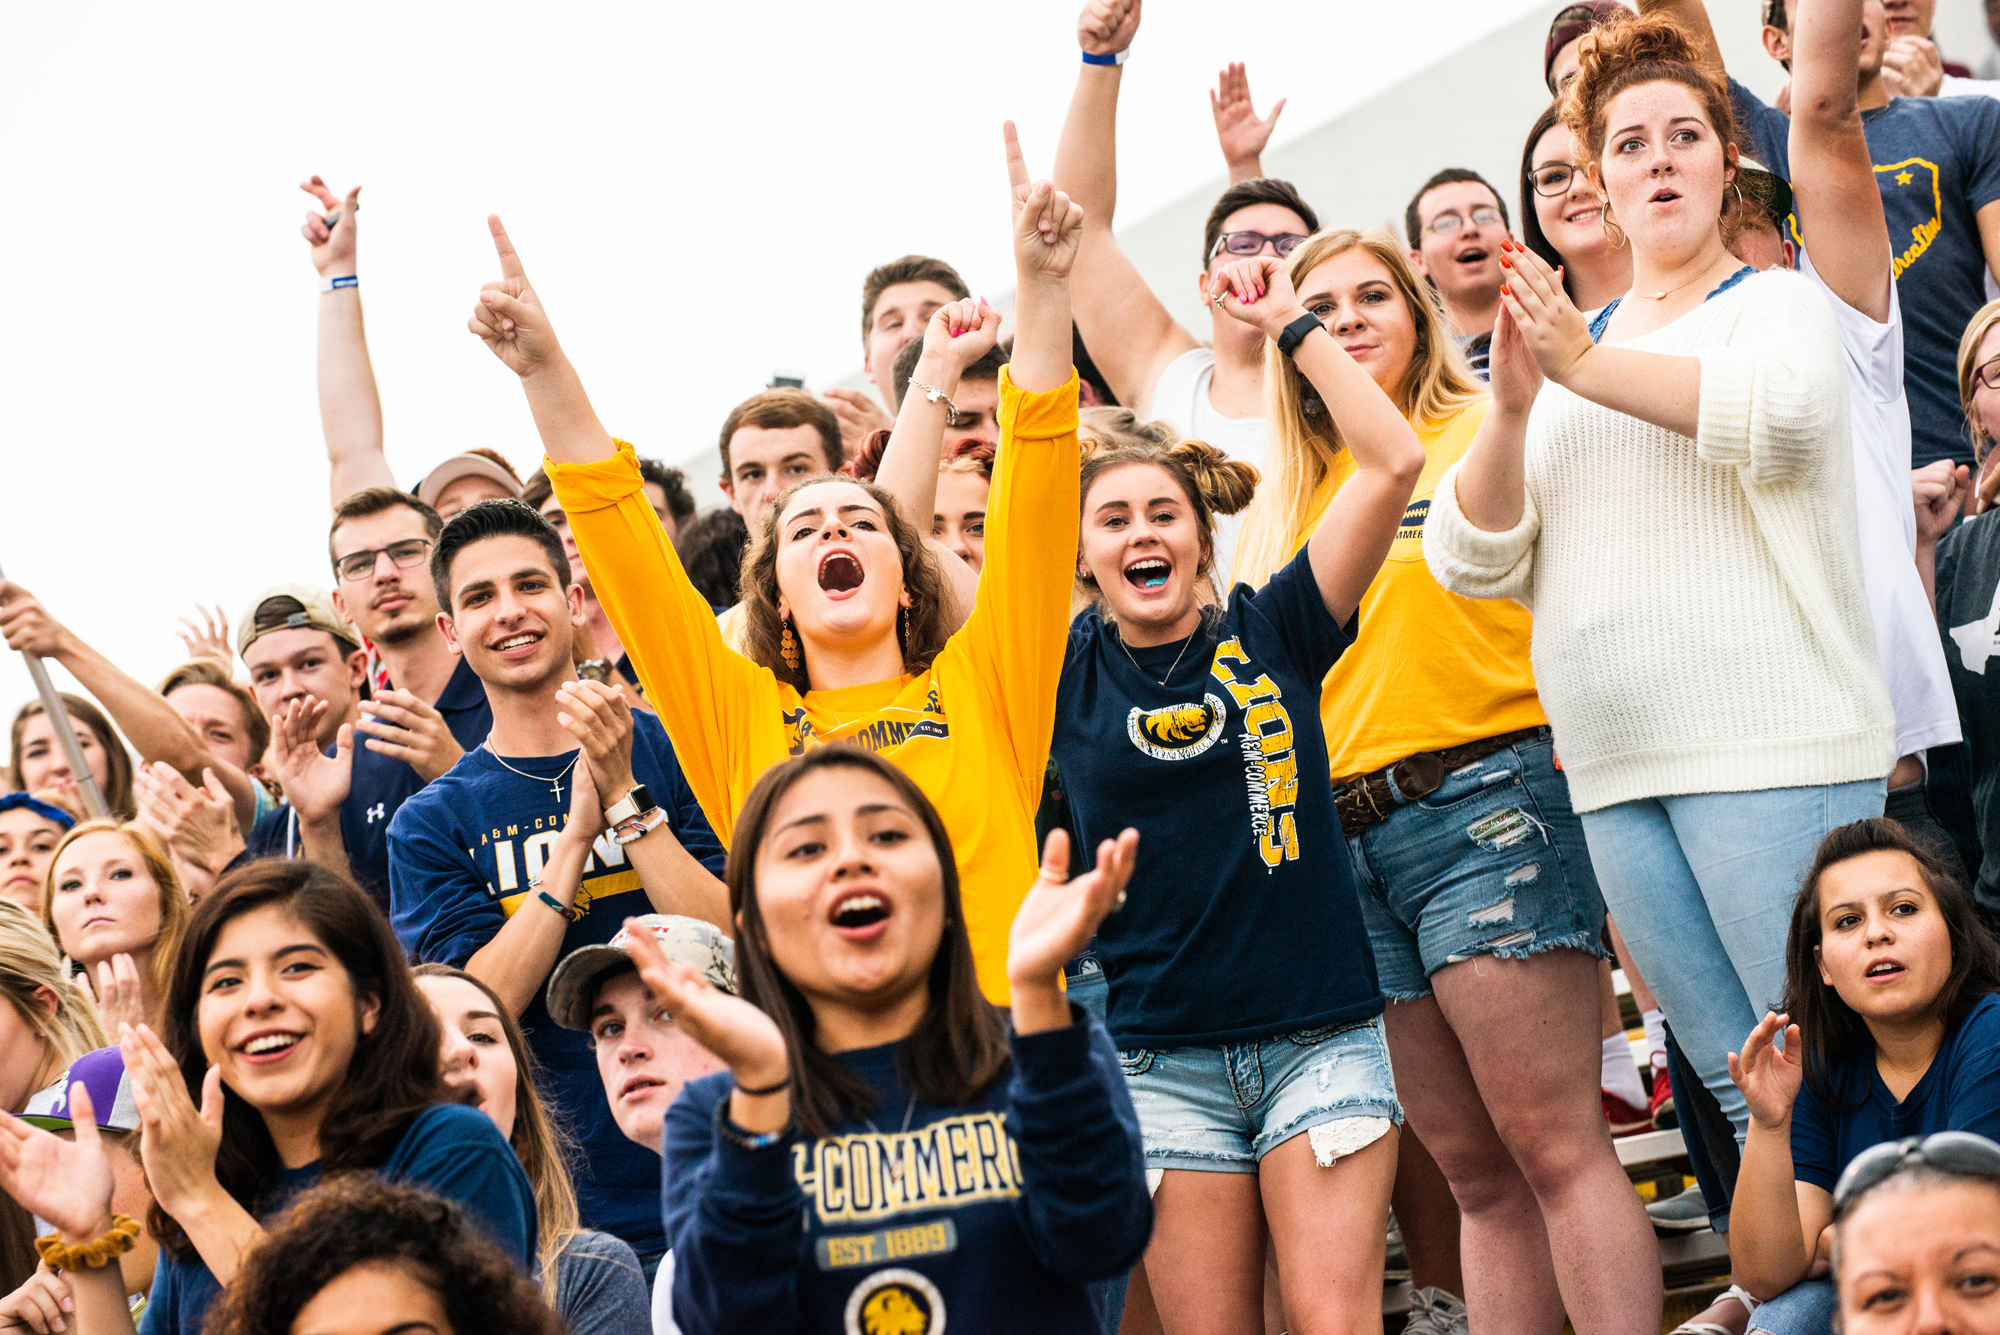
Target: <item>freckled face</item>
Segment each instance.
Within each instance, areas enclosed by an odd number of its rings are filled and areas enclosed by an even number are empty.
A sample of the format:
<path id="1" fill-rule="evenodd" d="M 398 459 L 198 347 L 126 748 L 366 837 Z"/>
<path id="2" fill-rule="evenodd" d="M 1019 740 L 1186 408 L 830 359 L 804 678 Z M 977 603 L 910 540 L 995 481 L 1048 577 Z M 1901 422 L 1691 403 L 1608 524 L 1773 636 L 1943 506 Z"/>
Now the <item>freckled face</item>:
<path id="1" fill-rule="evenodd" d="M 1606 113 L 1607 134 L 1598 167 L 1613 216 L 1638 252 L 1650 251 L 1669 259 L 1695 251 L 1717 232 L 1723 195 L 1734 173 L 1727 149 L 1708 121 L 1706 110 L 1694 91 L 1677 82 L 1661 80 L 1637 85 L 1612 98 Z"/>

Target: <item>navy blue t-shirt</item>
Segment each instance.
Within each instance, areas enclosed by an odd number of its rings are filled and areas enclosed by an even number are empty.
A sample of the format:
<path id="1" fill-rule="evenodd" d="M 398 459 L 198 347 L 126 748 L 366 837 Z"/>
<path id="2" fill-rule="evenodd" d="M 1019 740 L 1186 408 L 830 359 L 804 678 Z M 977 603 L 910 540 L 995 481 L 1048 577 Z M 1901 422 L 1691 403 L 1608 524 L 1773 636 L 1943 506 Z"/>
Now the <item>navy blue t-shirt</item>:
<path id="1" fill-rule="evenodd" d="M 528 891 L 568 818 L 572 778 L 564 769 L 578 753 L 507 760 L 521 771 L 550 778 L 528 778 L 503 766 L 488 749 L 480 746 L 402 806 L 390 827 L 392 925 L 412 960 L 463 966 L 517 911 L 552 912 Z M 542 1094 L 578 1141 L 583 1161 L 572 1165 L 583 1225 L 614 1234 L 640 1252 L 657 1252 L 664 1244 L 654 1191 L 658 1156 L 626 1139 L 612 1118 L 588 1035 L 562 1028 L 549 1017 L 541 988 L 519 1020 L 543 1071 Z M 657 716 L 634 710 L 632 770 L 668 817 L 667 825 L 647 838 L 675 837 L 692 857 L 719 877 L 724 853 L 689 787 Z M 625 918 L 655 911 L 625 853 L 606 833 L 600 835 L 583 870 L 576 908 L 557 958 L 616 935 Z M 549 780 L 560 773 L 563 796 L 557 798 Z"/>
<path id="2" fill-rule="evenodd" d="M 1983 305 L 1986 262 L 1976 216 L 1978 209 L 2000 198 L 2000 99 L 1971 96 L 1895 98 L 1886 106 L 1861 112 L 1887 221 L 1905 331 L 1905 384 L 1911 417 L 1913 467 L 1922 467 L 1942 457 L 1970 465 L 1973 457 L 1957 389 L 1957 345 L 1973 314 Z M 1789 181 L 1789 119 L 1732 79 L 1729 92 L 1747 149 L 1767 167 Z"/>
<path id="3" fill-rule="evenodd" d="M 358 883 L 387 914 L 390 906 L 390 875 L 389 826 L 405 801 L 425 786 L 409 762 L 368 749 L 365 734 L 355 733 L 350 793 L 340 807 L 341 831 L 352 874 Z M 435 705 L 461 749 L 470 753 L 482 744 L 491 727 L 492 715 L 483 684 L 462 657 Z M 254 827 L 241 857 L 251 859 L 298 856 L 300 840 L 294 811 L 286 804 L 266 814 Z"/>
<path id="4" fill-rule="evenodd" d="M 488 1115 L 465 1105 L 437 1105 L 417 1115 L 376 1172 L 386 1181 L 420 1187 L 455 1203 L 526 1274 L 537 1275 L 535 1250 L 539 1224 L 533 1191 L 515 1153 Z M 221 1289 L 206 1265 L 197 1259 L 182 1263 L 162 1251 L 139 1329 L 142 1335 L 197 1335 Z M 269 1222 L 301 1193 L 317 1185 L 321 1175 L 318 1163 L 277 1171 L 258 1217 Z"/>
<path id="5" fill-rule="evenodd" d="M 1972 1132 L 1990 1139 L 2000 1139 L 2000 996 L 1983 996 L 1958 1027 L 1948 1033 L 1926 1072 L 1900 1104 L 1880 1078 L 1873 1052 L 1835 1067 L 1831 1084 L 1842 1107 L 1828 1107 L 1803 1083 L 1793 1109 L 1791 1140 L 1795 1179 L 1832 1191 L 1840 1173 L 1856 1155 L 1876 1144 L 1948 1130 Z"/>
<path id="6" fill-rule="evenodd" d="M 1072 1025 L 1011 1040 L 1014 1067 L 975 1099 L 953 1108 L 918 1101 L 899 1069 L 899 1043 L 841 1053 L 835 1059 L 867 1082 L 879 1100 L 872 1117 L 845 1120 L 815 1142 L 795 1137 L 752 1151 L 718 1136 L 716 1118 L 734 1086 L 727 1072 L 689 1082 L 667 1112 L 661 1184 L 673 1255 L 673 1314 L 685 1335 L 792 1335 L 844 1331 L 993 1335 L 1098 1335 L 1100 1327 L 1085 1285 L 1120 1275 L 1141 1256 L 1152 1221 L 1139 1125 L 1117 1057 L 1101 1027 L 1072 1005 Z"/>
<path id="7" fill-rule="evenodd" d="M 1327 610 L 1304 549 L 1261 590 L 1238 584 L 1225 612 L 1208 614 L 1191 640 L 1130 649 L 1095 609 L 1075 620 L 1060 683 L 1052 748 L 1088 865 L 1099 842 L 1133 826 L 1142 834 L 1126 907 L 1102 922 L 1095 943 L 1109 986 L 1108 1028 L 1121 1048 L 1215 1046 L 1379 1015 L 1384 1005 L 1333 800 L 1319 706 L 1321 682 L 1354 637 Z"/>

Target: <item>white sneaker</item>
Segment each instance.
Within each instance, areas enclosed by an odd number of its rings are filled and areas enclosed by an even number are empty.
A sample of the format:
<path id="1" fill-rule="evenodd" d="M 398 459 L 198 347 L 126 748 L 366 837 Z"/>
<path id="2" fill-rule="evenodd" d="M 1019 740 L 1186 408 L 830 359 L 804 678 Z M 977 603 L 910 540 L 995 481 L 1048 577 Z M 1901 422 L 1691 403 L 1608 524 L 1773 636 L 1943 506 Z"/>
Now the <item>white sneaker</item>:
<path id="1" fill-rule="evenodd" d="M 1414 1291 L 1412 1307 L 1403 1329 L 1405 1335 L 1468 1335 L 1467 1309 L 1463 1301 L 1441 1288 L 1429 1287 Z"/>

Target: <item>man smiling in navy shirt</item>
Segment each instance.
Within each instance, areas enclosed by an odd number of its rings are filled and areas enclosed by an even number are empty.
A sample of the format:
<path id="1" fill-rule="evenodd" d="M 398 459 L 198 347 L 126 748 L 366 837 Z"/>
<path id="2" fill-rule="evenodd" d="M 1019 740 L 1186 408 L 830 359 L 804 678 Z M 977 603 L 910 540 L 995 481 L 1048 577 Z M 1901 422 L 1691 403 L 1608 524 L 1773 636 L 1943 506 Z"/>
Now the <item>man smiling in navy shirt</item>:
<path id="1" fill-rule="evenodd" d="M 556 960 L 582 947 L 611 940 L 628 917 L 664 912 L 702 919 L 729 930 L 728 899 L 720 880 L 724 854 L 679 768 L 662 724 L 598 682 L 574 680 L 573 635 L 584 619 L 582 598 L 554 529 L 517 501 L 497 500 L 470 505 L 443 528 L 432 561 L 445 639 L 483 683 L 494 714 L 487 741 L 406 802 L 391 822 L 391 921 L 411 958 L 462 966 L 493 989 L 516 1013 L 546 1074 L 543 1092 L 582 1150 L 573 1167 L 583 1224 L 624 1238 L 643 1258 L 667 1247 L 658 1204 L 659 1158 L 626 1140 L 609 1112 L 588 1037 L 553 1023 L 542 992 Z"/>

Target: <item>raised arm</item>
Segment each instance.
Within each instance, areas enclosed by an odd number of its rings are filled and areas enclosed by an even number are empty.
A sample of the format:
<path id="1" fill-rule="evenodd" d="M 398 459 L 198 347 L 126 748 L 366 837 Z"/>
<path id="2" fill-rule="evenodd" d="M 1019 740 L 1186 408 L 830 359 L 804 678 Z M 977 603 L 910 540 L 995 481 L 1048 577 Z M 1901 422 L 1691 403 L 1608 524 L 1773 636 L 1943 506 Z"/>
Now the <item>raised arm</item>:
<path id="1" fill-rule="evenodd" d="M 1285 104 L 1283 97 L 1272 105 L 1269 116 L 1260 119 L 1256 116 L 1244 64 L 1235 62 L 1223 68 L 1218 77 L 1218 88 L 1209 95 L 1219 143 L 1228 169 L 1231 184 L 1262 177 L 1261 153 L 1267 144 Z"/>
<path id="2" fill-rule="evenodd" d="M 386 458 L 380 401 L 368 355 L 358 282 L 338 283 L 339 279 L 356 279 L 356 231 L 360 186 L 353 187 L 342 202 L 317 175 L 300 184 L 327 212 L 308 211 L 301 231 L 312 247 L 311 257 L 322 282 L 317 329 L 317 381 L 323 433 L 329 459 L 331 501 L 335 505 L 351 494 L 375 486 L 396 486 Z M 338 285 L 325 291 L 330 280 Z"/>
<path id="3" fill-rule="evenodd" d="M 9 648 L 60 662 L 104 708 L 144 760 L 171 766 L 194 784 L 201 784 L 204 770 L 212 770 L 232 798 L 240 824 L 247 831 L 254 822 L 256 810 L 254 780 L 216 755 L 166 699 L 129 675 L 55 619 L 27 590 L 9 581 L 0 581 L 0 632 Z"/>
<path id="4" fill-rule="evenodd" d="M 1072 297 L 1077 329 L 1116 398 L 1146 416 L 1152 390 L 1166 364 L 1198 345 L 1193 336 L 1176 322 L 1118 246 L 1111 230 L 1116 198 L 1116 115 L 1122 65 L 1083 63 L 1055 156 L 1054 176 L 1084 211 L 1084 235 L 1075 266 Z M 1129 49 L 1140 20 L 1141 0 L 1087 0 L 1079 20 L 1079 41 L 1085 55 L 1112 57 Z"/>
<path id="5" fill-rule="evenodd" d="M 1311 566 L 1328 610 L 1338 624 L 1349 622 L 1392 545 L 1427 457 L 1414 431 L 1397 407 L 1322 325 L 1310 329 L 1294 349 L 1294 363 L 1320 396 L 1358 470 L 1333 500 L 1308 543 Z M 1229 262 L 1217 276 L 1228 285 L 1222 308 L 1237 319 L 1259 327 L 1274 343 L 1294 321 L 1310 317 L 1295 291 L 1284 260 L 1271 255 Z"/>
<path id="6" fill-rule="evenodd" d="M 1863 29 L 1862 0 L 1795 0 L 1792 24 L 1792 115 L 1789 146 L 1796 211 L 1805 234 L 1811 238 L 1812 265 L 1836 297 L 1880 325 L 1888 322 L 1891 304 L 1891 250 L 1889 234 L 1859 109 L 1854 71 L 1859 60 Z"/>
<path id="7" fill-rule="evenodd" d="M 519 376 L 548 458 L 559 463 L 587 463 L 608 459 L 617 452 L 613 439 L 601 424 L 573 366 L 568 362 L 500 219 L 494 214 L 487 219 L 503 277 L 484 285 L 469 327 L 505 365 Z"/>
<path id="8" fill-rule="evenodd" d="M 1732 1258 L 1741 1283 L 1758 1298 L 1774 1298 L 1806 1277 L 1814 1261 L 1820 1234 L 1831 1220 L 1830 1197 L 1823 1188 L 1796 1180 L 1792 1152 L 1792 1118 L 1802 1079 L 1799 1028 L 1782 1015 L 1767 1015 L 1745 1040 L 1741 1054 L 1729 1053 L 1729 1071 L 1749 1105 L 1750 1121 L 1732 1208 Z M 1784 1051 L 1779 1051 L 1775 1039 L 1784 1034 Z"/>

